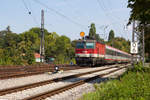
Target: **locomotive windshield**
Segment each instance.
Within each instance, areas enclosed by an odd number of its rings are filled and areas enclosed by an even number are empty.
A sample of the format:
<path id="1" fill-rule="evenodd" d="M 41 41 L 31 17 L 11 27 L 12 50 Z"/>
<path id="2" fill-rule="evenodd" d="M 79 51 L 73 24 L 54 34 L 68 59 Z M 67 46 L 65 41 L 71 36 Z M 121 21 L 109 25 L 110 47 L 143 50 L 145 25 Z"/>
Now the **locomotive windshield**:
<path id="1" fill-rule="evenodd" d="M 81 42 L 77 42 L 76 44 L 76 48 L 84 48 L 84 44 L 86 43 Z"/>
<path id="2" fill-rule="evenodd" d="M 95 46 L 94 47 L 95 43 L 85 42 L 87 43 L 83 42 L 77 42 L 76 47 L 76 48 L 80 48 L 83 49 L 84 48 L 89 49 L 93 49 Z"/>
<path id="3" fill-rule="evenodd" d="M 94 43 L 86 43 L 86 48 L 89 49 L 95 48 L 94 47 Z"/>

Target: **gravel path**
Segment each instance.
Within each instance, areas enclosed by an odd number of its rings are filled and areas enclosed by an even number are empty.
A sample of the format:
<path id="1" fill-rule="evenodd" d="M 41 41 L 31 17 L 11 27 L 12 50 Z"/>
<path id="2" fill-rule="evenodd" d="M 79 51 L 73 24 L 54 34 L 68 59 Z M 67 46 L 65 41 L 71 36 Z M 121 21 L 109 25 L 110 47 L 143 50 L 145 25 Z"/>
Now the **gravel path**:
<path id="1" fill-rule="evenodd" d="M 81 80 L 91 77 L 104 73 L 106 73 L 113 70 L 118 69 L 116 68 L 112 68 L 114 69 L 110 69 L 106 71 L 97 72 L 93 74 L 81 76 L 82 77 L 67 80 L 65 81 L 57 82 L 50 84 L 49 84 L 42 86 L 30 89 L 29 89 L 22 91 L 14 93 L 9 94 L 2 96 L 0 96 L 0 99 L 14 100 L 18 100 L 28 97 L 32 95 L 34 95 L 44 92 L 52 90 L 56 88 L 62 87 L 63 86 L 68 85 L 79 80 Z M 86 83 L 91 85 L 93 84 L 90 83 Z M 58 97 L 60 97 L 59 95 Z M 65 98 L 64 100 L 66 100 Z M 69 100 L 71 100 L 70 98 Z"/>

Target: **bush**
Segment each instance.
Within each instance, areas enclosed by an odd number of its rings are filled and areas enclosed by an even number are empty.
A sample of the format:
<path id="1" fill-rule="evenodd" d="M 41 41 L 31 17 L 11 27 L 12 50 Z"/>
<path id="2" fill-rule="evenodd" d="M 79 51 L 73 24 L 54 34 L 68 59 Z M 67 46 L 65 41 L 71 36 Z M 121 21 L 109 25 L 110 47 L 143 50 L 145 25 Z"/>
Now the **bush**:
<path id="1" fill-rule="evenodd" d="M 134 69 L 132 70 L 137 72 L 138 71 L 143 71 L 143 67 L 142 62 L 137 63 L 139 64 L 134 64 Z"/>
<path id="2" fill-rule="evenodd" d="M 150 98 L 150 68 L 141 68 L 141 65 L 137 65 L 135 69 L 135 70 L 130 71 L 124 75 L 124 76 L 119 79 L 121 80 L 113 80 L 101 83 L 102 84 L 96 84 L 94 85 L 96 90 L 95 92 L 89 93 L 84 95 L 81 99 L 82 100 L 149 100 Z"/>

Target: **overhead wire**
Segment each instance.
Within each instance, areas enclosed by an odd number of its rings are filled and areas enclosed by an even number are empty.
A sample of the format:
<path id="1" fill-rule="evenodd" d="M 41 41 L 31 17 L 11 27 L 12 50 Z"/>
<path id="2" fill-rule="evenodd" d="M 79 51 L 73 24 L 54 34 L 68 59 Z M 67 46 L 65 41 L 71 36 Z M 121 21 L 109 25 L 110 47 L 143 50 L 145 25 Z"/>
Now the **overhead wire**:
<path id="1" fill-rule="evenodd" d="M 82 27 L 83 28 L 84 27 L 85 29 L 85 25 L 83 25 L 75 21 L 68 17 L 56 10 L 52 8 L 51 8 L 45 4 L 41 2 L 38 0 L 32 0 L 35 2 L 41 5 L 50 10 L 54 12 L 58 15 L 62 17 L 68 21 L 78 26 L 78 27 Z"/>
<path id="2" fill-rule="evenodd" d="M 121 27 L 119 28 L 123 30 L 122 31 L 125 29 L 122 29 L 122 24 L 117 20 L 119 19 L 120 20 L 122 19 L 118 16 L 115 16 L 112 14 L 111 13 L 111 17 L 117 21 L 115 22 L 118 22 L 118 24 L 115 24 L 119 26 L 117 27 Z M 106 0 L 109 5 L 110 5 L 110 4 L 111 3 Z M 108 10 L 111 10 L 113 8 L 108 8 Z M 121 31 L 120 32 L 121 34 L 123 34 Z M 121 37 L 122 36 L 124 35 L 121 35 Z M 112 6 L 108 6 L 110 7 Z M 111 0 L 109 0 L 109 1 L 110 1 Z M 109 16 L 109 13 L 108 14 Z M 124 27 L 124 26 L 123 25 L 123 27 Z"/>
<path id="3" fill-rule="evenodd" d="M 110 17 L 114 19 L 114 21 L 115 19 L 117 23 L 118 22 L 118 19 L 122 20 L 121 19 L 119 16 L 110 15 Z M 101 0 L 103 4 L 102 4 L 104 7 L 104 9 L 107 10 L 107 11 L 112 9 L 113 8 L 109 8 L 112 6 L 106 7 L 104 2 L 105 1 Z M 104 0 L 107 1 L 108 5 L 110 5 L 111 1 L 109 0 L 110 1 Z M 118 26 L 121 27 L 123 25 L 120 23 L 117 24 L 121 24 Z M 109 12 L 107 15 L 109 16 Z M 106 9 L 106 8 L 107 8 L 108 9 Z"/>
<path id="4" fill-rule="evenodd" d="M 108 4 L 110 9 L 112 9 L 111 4 L 111 0 L 106 0 L 107 4 Z"/>
<path id="5" fill-rule="evenodd" d="M 99 8 L 100 7 L 104 14 L 107 18 L 109 20 L 107 20 L 109 24 L 109 26 L 110 26 L 112 22 L 110 20 L 107 14 L 106 14 L 104 5 L 98 0 L 96 0 L 98 4 Z M 106 26 L 108 26 L 107 24 Z"/>
<path id="6" fill-rule="evenodd" d="M 110 17 L 108 19 L 110 18 L 114 20 L 119 21 L 117 20 L 121 18 L 118 17 L 116 18 L 115 16 L 111 15 L 109 15 L 109 10 L 108 12 L 109 8 L 107 8 L 104 1 L 102 0 L 97 0 L 98 3 L 104 13 L 106 17 Z M 107 1 L 108 0 L 106 0 L 106 1 Z M 107 11 L 107 12 L 106 13 L 106 11 Z"/>
<path id="7" fill-rule="evenodd" d="M 106 12 L 107 15 L 117 21 L 119 20 L 117 19 L 121 19 L 117 16 L 111 15 L 109 15 L 109 10 L 112 10 L 112 8 L 110 8 L 111 6 L 106 6 L 105 3 L 103 0 L 101 0 L 101 2 L 104 8 L 104 10 L 108 12 L 107 14 Z M 111 5 L 110 2 L 108 2 L 107 0 L 104 0 L 107 1 L 107 3 L 109 3 L 109 5 Z"/>
<path id="8" fill-rule="evenodd" d="M 67 0 L 63 0 L 67 6 L 69 10 L 69 7 L 71 10 L 72 7 L 68 2 Z M 78 34 L 72 34 L 73 37 L 78 37 L 80 35 Z M 76 17 L 77 20 L 79 17 Z M 74 14 L 75 14 L 75 13 L 74 12 Z M 74 15 L 74 17 L 75 17 L 75 16 Z"/>
<path id="9" fill-rule="evenodd" d="M 31 6 L 30 2 L 28 0 L 29 4 L 29 8 L 32 13 L 31 15 L 36 24 L 38 24 L 38 22 L 35 16 L 34 17 L 34 13 Z"/>
<path id="10" fill-rule="evenodd" d="M 73 14 L 76 15 L 74 17 L 79 20 L 80 20 L 81 15 L 80 18 L 77 12 L 76 14 L 77 10 L 76 8 L 76 12 L 75 10 L 74 12 L 72 8 L 74 8 L 70 5 L 69 0 L 63 0 L 68 8 L 68 9 L 72 9 Z M 79 34 L 74 34 L 77 36 L 75 37 L 79 36 Z M 84 31 L 85 33 L 89 33 L 85 30 Z M 80 30 L 83 31 L 83 30 L 84 29 Z M 87 27 L 87 26 L 86 25 L 86 27 Z M 89 30 L 89 27 L 88 28 Z"/>
<path id="11" fill-rule="evenodd" d="M 31 7 L 29 8 L 24 0 L 22 0 L 23 4 L 27 11 L 28 11 L 29 15 L 31 15 L 32 18 L 35 24 L 38 26 L 38 23 L 36 19 L 33 15 L 32 13 L 34 12 L 32 11 Z"/>
<path id="12" fill-rule="evenodd" d="M 115 20 L 118 21 L 118 19 L 120 19 L 119 17 L 116 17 L 112 15 L 110 16 L 108 13 L 106 13 L 106 10 L 108 11 L 108 8 L 106 9 L 106 7 L 105 4 L 103 0 L 101 0 L 101 3 L 100 0 L 97 0 L 98 3 L 103 12 L 103 11 L 106 17 L 109 19 L 109 18 L 113 18 Z M 120 23 L 116 24 L 119 25 L 120 28 L 122 29 L 121 26 L 123 25 Z M 123 33 L 120 30 L 121 36 L 123 36 Z M 109 22 L 111 26 L 112 23 Z M 115 28 L 115 27 L 113 26 Z M 120 25 L 119 24 L 120 24 Z M 129 37 L 128 37 L 129 38 Z"/>
<path id="13" fill-rule="evenodd" d="M 29 14 L 30 11 L 25 1 L 23 0 L 22 1 L 23 3 Z"/>

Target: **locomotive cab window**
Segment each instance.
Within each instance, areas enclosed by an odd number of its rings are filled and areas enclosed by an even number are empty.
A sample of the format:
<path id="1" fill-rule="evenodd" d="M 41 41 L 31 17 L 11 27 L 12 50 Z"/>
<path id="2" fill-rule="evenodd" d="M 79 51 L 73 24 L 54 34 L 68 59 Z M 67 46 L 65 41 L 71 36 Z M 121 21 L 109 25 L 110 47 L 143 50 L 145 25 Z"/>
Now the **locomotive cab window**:
<path id="1" fill-rule="evenodd" d="M 82 48 L 80 49 L 84 48 L 85 43 L 81 42 L 77 42 L 76 44 L 76 48 Z"/>
<path id="2" fill-rule="evenodd" d="M 95 45 L 95 43 L 86 43 L 86 48 L 89 49 L 94 49 Z"/>

